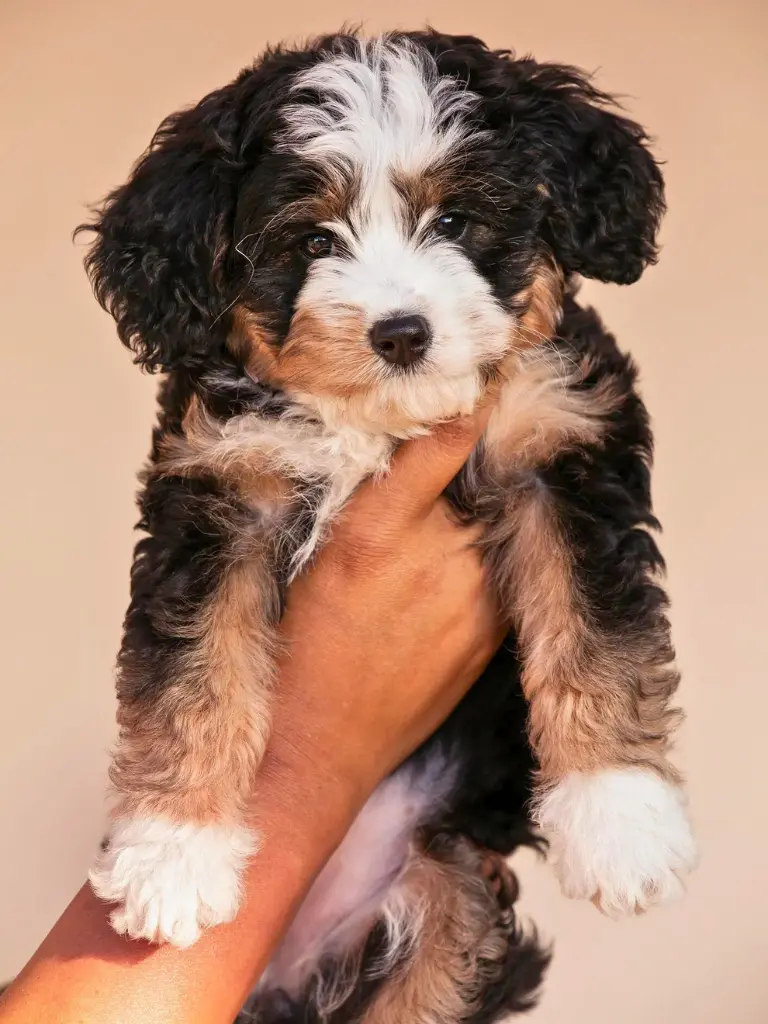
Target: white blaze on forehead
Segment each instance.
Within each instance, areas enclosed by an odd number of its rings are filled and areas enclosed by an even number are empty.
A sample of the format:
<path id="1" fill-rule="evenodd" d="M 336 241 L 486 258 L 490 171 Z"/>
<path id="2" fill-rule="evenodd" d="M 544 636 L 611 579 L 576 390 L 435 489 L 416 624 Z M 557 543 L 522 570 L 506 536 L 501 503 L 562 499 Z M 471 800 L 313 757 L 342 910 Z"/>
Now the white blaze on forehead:
<path id="1" fill-rule="evenodd" d="M 438 209 L 420 209 L 418 227 L 405 215 L 405 201 L 395 185 L 396 175 L 417 176 L 461 158 L 468 145 L 484 137 L 475 115 L 481 101 L 458 80 L 440 75 L 432 55 L 410 41 L 385 38 L 358 42 L 349 54 L 330 53 L 297 77 L 293 90 L 306 94 L 283 109 L 285 129 L 279 147 L 314 165 L 331 184 L 335 193 L 349 189 L 347 206 L 339 218 L 319 224 L 345 242 L 345 251 L 311 263 L 295 309 L 308 311 L 328 324 L 353 312 L 362 325 L 360 345 L 368 347 L 367 329 L 386 316 L 417 313 L 428 320 L 433 338 L 418 373 L 399 375 L 381 360 L 379 382 L 370 391 L 358 419 L 368 426 L 388 423 L 392 410 L 399 410 L 400 419 L 422 424 L 471 410 L 482 387 L 481 364 L 502 358 L 510 342 L 510 319 L 465 251 L 432 230 Z"/>
<path id="2" fill-rule="evenodd" d="M 393 168 L 415 173 L 451 155 L 472 134 L 471 113 L 479 99 L 455 79 L 440 76 L 434 60 L 425 50 L 405 40 L 397 42 L 385 39 L 359 40 L 353 55 L 331 54 L 297 78 L 294 89 L 314 91 L 320 97 L 320 104 L 290 104 L 284 112 L 287 129 L 283 144 L 304 158 L 323 163 L 361 171 L 364 179 Z"/>

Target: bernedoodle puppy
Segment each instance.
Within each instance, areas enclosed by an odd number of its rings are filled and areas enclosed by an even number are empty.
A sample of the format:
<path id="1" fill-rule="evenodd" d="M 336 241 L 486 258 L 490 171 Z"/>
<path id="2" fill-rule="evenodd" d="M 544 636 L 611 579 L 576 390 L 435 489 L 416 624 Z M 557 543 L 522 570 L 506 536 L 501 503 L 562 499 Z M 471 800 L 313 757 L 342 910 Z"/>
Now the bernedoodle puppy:
<path id="1" fill-rule="evenodd" d="M 163 373 L 159 420 L 140 499 L 141 522 L 118 672 L 120 733 L 111 772 L 116 802 L 109 840 L 90 876 L 96 892 L 116 905 L 111 922 L 129 936 L 184 945 L 237 913 L 243 863 L 259 849 L 242 811 L 269 732 L 275 637 L 287 584 L 310 562 L 339 511 L 362 479 L 385 470 L 398 443 L 473 408 L 493 389 L 495 405 L 485 436 L 448 493 L 458 516 L 482 523 L 488 575 L 509 620 L 509 640 L 449 720 L 404 766 L 378 787 L 310 894 L 243 1015 L 261 1021 L 488 1022 L 531 1005 L 548 956 L 514 916 L 516 884 L 505 860 L 516 846 L 547 838 L 565 893 L 597 901 L 607 913 L 631 913 L 674 895 L 695 857 L 678 773 L 668 759 L 677 682 L 649 489 L 652 440 L 633 365 L 593 313 L 575 301 L 575 276 L 630 284 L 656 256 L 655 235 L 664 206 L 662 178 L 642 128 L 624 117 L 578 70 L 489 49 L 477 39 L 428 31 L 381 36 L 333 35 L 300 49 L 273 48 L 230 84 L 163 122 L 126 184 L 110 194 L 96 215 L 87 265 L 97 295 L 142 367 Z"/>

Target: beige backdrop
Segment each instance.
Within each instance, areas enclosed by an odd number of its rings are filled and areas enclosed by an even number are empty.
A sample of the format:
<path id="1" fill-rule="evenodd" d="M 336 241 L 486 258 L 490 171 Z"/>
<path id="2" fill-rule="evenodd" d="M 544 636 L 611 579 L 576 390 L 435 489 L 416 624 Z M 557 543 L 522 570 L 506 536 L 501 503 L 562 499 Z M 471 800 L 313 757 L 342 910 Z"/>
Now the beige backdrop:
<path id="1" fill-rule="evenodd" d="M 768 805 L 766 790 L 767 545 L 765 272 L 768 58 L 766 0 L 550 0 L 539 3 L 388 0 L 281 0 L 130 0 L 5 0 L 0 18 L 0 214 L 0 333 L 2 493 L 0 501 L 2 702 L 0 716 L 0 980 L 19 968 L 80 882 L 101 830 L 106 748 L 113 733 L 112 667 L 127 593 L 135 472 L 147 450 L 153 391 L 115 339 L 112 324 L 92 300 L 70 233 L 85 205 L 122 180 L 162 116 L 228 80 L 269 41 L 337 28 L 343 20 L 365 19 L 370 28 L 434 24 L 444 30 L 479 34 L 492 44 L 600 69 L 599 84 L 626 94 L 632 111 L 655 132 L 666 167 L 669 203 L 661 264 L 632 289 L 590 287 L 587 291 L 640 362 L 658 437 L 656 502 L 663 521 L 688 723 L 680 742 L 704 858 L 684 904 L 623 925 L 611 924 L 590 907 L 561 899 L 549 870 L 524 862 L 525 908 L 558 948 L 537 1021 L 600 1024 L 751 1024 L 768 1020 L 768 887 L 765 882 Z"/>

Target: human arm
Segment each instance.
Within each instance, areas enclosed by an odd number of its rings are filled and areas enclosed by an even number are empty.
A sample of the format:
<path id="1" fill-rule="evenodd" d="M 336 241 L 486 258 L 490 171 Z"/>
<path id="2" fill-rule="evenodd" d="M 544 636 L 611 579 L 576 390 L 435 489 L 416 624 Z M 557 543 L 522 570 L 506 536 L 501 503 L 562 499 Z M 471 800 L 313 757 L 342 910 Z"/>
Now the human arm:
<path id="1" fill-rule="evenodd" d="M 245 902 L 235 922 L 210 930 L 188 951 L 124 940 L 108 926 L 108 909 L 86 886 L 77 894 L 0 1005 L 0 1024 L 126 1024 L 130 1022 L 177 1024 L 229 1024 L 314 879 L 374 786 L 436 728 L 479 674 L 502 636 L 470 530 L 456 526 L 439 495 L 466 459 L 485 423 L 482 415 L 400 449 L 389 477 L 365 485 L 354 497 L 311 573 L 292 586 L 282 629 L 287 654 L 282 660 L 272 739 L 256 782 L 251 804 L 254 823 L 263 836 L 263 848 L 247 869 Z"/>

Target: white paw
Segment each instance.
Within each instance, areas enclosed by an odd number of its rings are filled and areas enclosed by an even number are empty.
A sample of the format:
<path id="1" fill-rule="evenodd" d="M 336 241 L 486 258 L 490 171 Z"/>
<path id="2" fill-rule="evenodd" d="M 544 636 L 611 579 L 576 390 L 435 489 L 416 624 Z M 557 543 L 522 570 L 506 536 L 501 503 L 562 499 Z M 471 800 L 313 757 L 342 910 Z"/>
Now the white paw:
<path id="1" fill-rule="evenodd" d="M 681 879 L 696 863 L 696 847 L 685 812 L 683 792 L 650 771 L 628 769 L 606 771 L 594 774 L 572 773 L 541 797 L 536 810 L 538 823 L 548 837 L 563 892 L 569 897 L 591 899 L 609 916 L 630 914 L 678 897 L 684 891 Z"/>
<path id="2" fill-rule="evenodd" d="M 241 892 L 240 878 L 246 860 L 256 849 L 253 834 L 244 829 L 217 825 L 176 824 L 164 818 L 119 819 L 113 825 L 107 849 L 100 853 L 89 876 L 94 891 L 105 901 L 119 904 L 109 917 L 115 930 L 132 938 L 187 947 L 197 940 L 203 928 L 232 920 L 238 910 Z"/>

